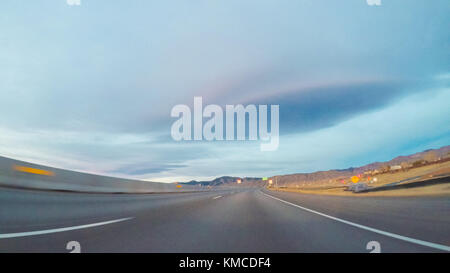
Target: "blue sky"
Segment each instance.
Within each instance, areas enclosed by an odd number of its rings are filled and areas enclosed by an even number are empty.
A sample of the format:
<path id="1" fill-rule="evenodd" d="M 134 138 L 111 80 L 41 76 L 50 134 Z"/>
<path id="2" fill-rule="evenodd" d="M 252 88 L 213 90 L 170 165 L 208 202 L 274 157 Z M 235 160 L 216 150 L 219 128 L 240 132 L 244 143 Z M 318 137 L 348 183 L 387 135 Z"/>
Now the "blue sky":
<path id="1" fill-rule="evenodd" d="M 361 165 L 450 144 L 450 5 L 448 1 L 404 0 L 382 0 L 382 6 L 368 6 L 364 0 L 334 1 L 330 0 L 226 1 L 197 0 L 185 1 L 103 1 L 81 0 L 81 6 L 68 6 L 65 0 L 21 1 L 2 1 L 0 14 L 0 155 L 74 170 L 157 181 L 174 181 L 211 178 L 222 175 L 259 176 L 344 168 Z M 179 104 L 192 105 L 194 96 L 202 96 L 205 104 L 280 104 L 280 146 L 276 152 L 260 152 L 258 142 L 175 142 L 170 137 L 170 127 L 175 120 L 169 116 L 173 106 Z"/>

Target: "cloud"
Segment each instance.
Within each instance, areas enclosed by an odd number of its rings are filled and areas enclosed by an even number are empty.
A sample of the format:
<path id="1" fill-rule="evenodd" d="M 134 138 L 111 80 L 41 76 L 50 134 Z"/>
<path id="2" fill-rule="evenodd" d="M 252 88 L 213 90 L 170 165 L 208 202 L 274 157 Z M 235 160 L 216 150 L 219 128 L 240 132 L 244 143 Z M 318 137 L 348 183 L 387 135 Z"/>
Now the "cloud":
<path id="1" fill-rule="evenodd" d="M 405 155 L 432 148 L 436 148 L 447 145 L 450 141 L 450 111 L 446 104 L 450 99 L 450 88 L 445 88 L 433 90 L 425 90 L 406 97 L 402 97 L 388 106 L 354 116 L 336 125 L 315 131 L 290 133 L 281 137 L 279 150 L 274 153 L 268 153 L 260 152 L 257 148 L 257 143 L 205 143 L 203 149 L 209 149 L 209 156 L 185 161 L 185 167 L 153 175 L 155 177 L 190 177 L 188 180 L 201 174 L 202 179 L 214 176 L 224 175 L 261 177 L 281 174 L 345 168 L 359 166 L 373 162 L 389 160 L 399 155 Z"/>
<path id="2" fill-rule="evenodd" d="M 147 167 L 141 167 L 133 165 L 129 166 L 124 166 L 118 169 L 111 171 L 111 173 L 123 174 L 136 176 L 145 175 L 164 172 L 173 170 L 179 168 L 187 167 L 187 165 L 179 165 L 171 164 L 155 166 L 155 164 L 151 162 L 147 163 L 149 164 L 142 163 L 139 165 L 143 165 Z M 148 167 L 148 166 L 152 166 L 153 167 Z"/>
<path id="3" fill-rule="evenodd" d="M 291 92 L 279 95 L 275 93 L 270 97 L 266 98 L 258 103 L 265 104 L 279 104 L 281 109 L 280 114 L 280 126 L 282 134 L 300 132 L 307 132 L 333 126 L 338 124 L 353 117 L 388 106 L 401 98 L 412 94 L 419 91 L 411 88 L 412 84 L 396 82 L 366 82 L 368 83 L 343 84 L 326 86 Z"/>
<path id="4" fill-rule="evenodd" d="M 394 130 L 384 134 L 379 133 L 377 145 L 387 145 L 394 139 L 400 153 L 427 146 L 427 137 L 436 143 L 447 140 L 441 127 L 429 127 L 426 132 L 415 133 L 414 128 L 424 129 L 424 123 L 442 124 L 446 114 L 439 101 L 426 102 L 409 100 L 411 96 L 422 94 L 426 97 L 443 86 L 448 86 L 448 0 L 438 0 L 424 6 L 421 1 L 411 0 L 406 10 L 403 3 L 393 1 L 379 8 L 353 4 L 349 1 L 238 1 L 197 1 L 193 3 L 179 0 L 175 3 L 147 1 L 143 3 L 90 1 L 89 8 L 67 8 L 66 3 L 28 2 L 26 12 L 13 1 L 8 1 L 1 6 L 8 15 L 0 30 L 0 61 L 0 154 L 12 157 L 64 168 L 107 174 L 119 171 L 120 175 L 149 179 L 155 178 L 209 177 L 223 174 L 246 175 L 319 169 L 338 164 L 357 164 L 349 157 L 361 158 L 352 149 L 354 143 L 365 144 L 363 139 L 348 134 L 342 126 L 351 122 L 365 133 L 372 129 L 362 116 L 377 114 L 389 121 L 384 130 L 391 124 L 402 128 L 397 116 L 381 115 L 406 100 L 411 102 L 397 114 L 403 120 L 422 104 L 421 112 L 441 113 L 442 117 L 417 117 L 417 125 L 408 120 L 409 134 L 421 136 L 415 139 Z M 191 104 L 194 96 L 203 96 L 205 104 L 280 104 L 281 149 L 278 153 L 260 154 L 257 143 L 174 143 L 170 137 L 170 110 L 176 104 Z M 365 154 L 361 162 L 369 158 L 366 153 L 371 149 L 360 146 L 357 151 Z M 332 155 L 335 145 L 342 149 Z M 312 141 L 321 139 L 325 144 Z M 364 135 L 368 140 L 375 136 Z"/>

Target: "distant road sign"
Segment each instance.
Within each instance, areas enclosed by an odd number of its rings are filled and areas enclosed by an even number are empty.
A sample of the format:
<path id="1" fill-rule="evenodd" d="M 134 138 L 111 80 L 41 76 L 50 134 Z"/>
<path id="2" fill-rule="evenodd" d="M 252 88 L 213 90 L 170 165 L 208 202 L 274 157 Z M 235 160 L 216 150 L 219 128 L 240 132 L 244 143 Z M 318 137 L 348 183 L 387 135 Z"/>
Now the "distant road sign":
<path id="1" fill-rule="evenodd" d="M 357 176 L 353 176 L 352 175 L 351 180 L 353 183 L 358 183 L 359 179 L 359 177 Z"/>
<path id="2" fill-rule="evenodd" d="M 262 180 L 265 181 L 269 179 L 267 177 L 263 177 Z"/>

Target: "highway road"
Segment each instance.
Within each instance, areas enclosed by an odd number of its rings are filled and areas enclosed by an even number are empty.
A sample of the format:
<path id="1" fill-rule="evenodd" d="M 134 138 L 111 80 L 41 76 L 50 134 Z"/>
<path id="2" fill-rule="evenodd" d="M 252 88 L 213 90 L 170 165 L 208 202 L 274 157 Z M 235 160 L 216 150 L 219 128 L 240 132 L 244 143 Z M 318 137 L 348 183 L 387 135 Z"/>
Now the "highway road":
<path id="1" fill-rule="evenodd" d="M 0 188 L 0 252 L 70 252 L 65 248 L 69 241 L 79 241 L 82 252 L 232 252 L 371 252 L 366 247 L 368 242 L 375 241 L 380 244 L 381 252 L 447 252 L 450 248 L 450 199 L 446 197 L 405 197 L 401 198 L 321 196 L 269 191 L 261 188 L 220 190 L 207 192 L 152 194 L 95 194 L 25 190 Z"/>

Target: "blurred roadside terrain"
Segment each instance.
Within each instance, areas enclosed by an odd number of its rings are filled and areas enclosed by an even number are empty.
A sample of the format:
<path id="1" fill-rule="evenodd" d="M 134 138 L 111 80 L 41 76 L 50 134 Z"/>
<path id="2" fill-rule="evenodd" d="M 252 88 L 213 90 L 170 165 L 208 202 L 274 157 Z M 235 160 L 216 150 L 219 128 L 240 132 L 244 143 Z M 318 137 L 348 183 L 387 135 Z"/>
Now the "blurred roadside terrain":
<path id="1" fill-rule="evenodd" d="M 450 195 L 450 145 L 436 149 L 431 149 L 413 154 L 404 156 L 399 156 L 391 160 L 384 162 L 375 162 L 360 167 L 337 170 L 320 171 L 311 173 L 300 173 L 274 176 L 264 180 L 261 178 L 243 178 L 228 176 L 220 177 L 210 181 L 192 181 L 185 183 L 192 185 L 200 185 L 208 187 L 222 185 L 236 185 L 238 179 L 243 186 L 264 186 L 274 190 L 300 192 L 305 193 L 339 195 L 356 195 L 352 192 L 347 191 L 348 186 L 354 183 L 351 178 L 356 176 L 359 183 L 365 183 L 371 188 L 375 188 L 382 187 L 388 189 L 383 191 L 359 193 L 360 196 L 386 196 L 445 195 Z M 412 183 L 416 183 L 412 187 Z"/>
<path id="2" fill-rule="evenodd" d="M 391 171 L 380 173 L 373 177 L 362 175 L 358 183 L 367 185 L 367 191 L 361 192 L 356 194 L 348 189 L 354 183 L 345 178 L 341 182 L 333 180 L 301 183 L 293 183 L 268 187 L 273 190 L 316 194 L 354 196 L 444 196 L 450 196 L 450 160 L 441 162 L 430 163 L 408 169 Z"/>

